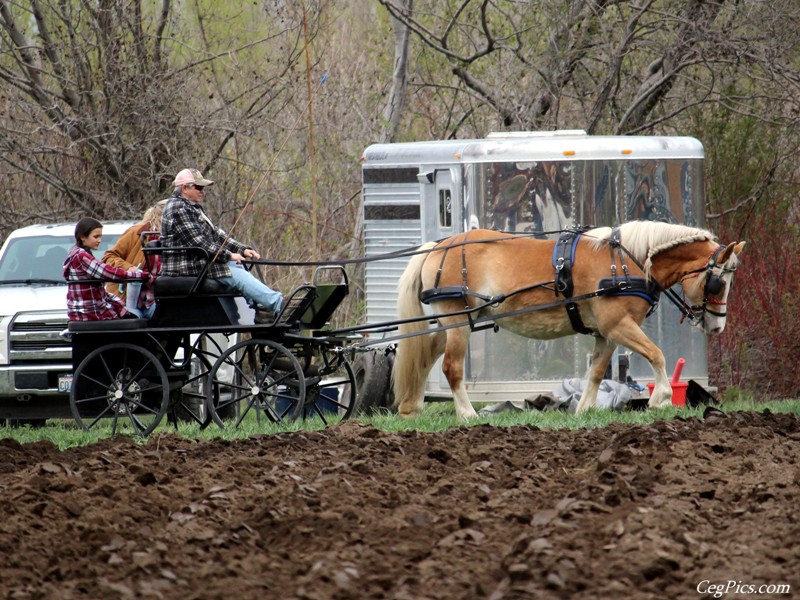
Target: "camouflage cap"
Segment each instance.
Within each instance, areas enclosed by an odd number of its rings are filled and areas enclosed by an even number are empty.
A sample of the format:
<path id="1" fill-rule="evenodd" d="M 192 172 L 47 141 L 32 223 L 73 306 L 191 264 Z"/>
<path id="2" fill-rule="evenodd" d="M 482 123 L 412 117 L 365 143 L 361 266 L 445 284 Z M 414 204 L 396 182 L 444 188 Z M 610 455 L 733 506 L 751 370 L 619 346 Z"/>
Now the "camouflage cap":
<path id="1" fill-rule="evenodd" d="M 182 185 L 193 184 L 201 186 L 208 186 L 213 185 L 213 181 L 204 178 L 202 174 L 199 170 L 186 168 L 180 171 L 177 175 L 173 183 L 173 185 L 177 187 Z"/>

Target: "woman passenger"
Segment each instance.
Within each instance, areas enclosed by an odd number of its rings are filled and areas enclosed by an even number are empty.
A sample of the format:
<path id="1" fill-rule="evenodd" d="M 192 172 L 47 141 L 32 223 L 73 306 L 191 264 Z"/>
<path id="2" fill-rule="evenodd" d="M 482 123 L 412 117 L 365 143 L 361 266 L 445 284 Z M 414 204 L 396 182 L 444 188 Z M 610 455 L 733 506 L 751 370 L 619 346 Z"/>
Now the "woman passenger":
<path id="1" fill-rule="evenodd" d="M 150 274 L 146 271 L 126 270 L 104 264 L 93 256 L 92 251 L 98 249 L 102 240 L 102 222 L 90 217 L 85 217 L 78 222 L 75 229 L 76 246 L 72 249 L 64 263 L 63 274 L 68 286 L 67 297 L 67 312 L 69 321 L 90 321 L 137 317 L 126 309 L 123 301 L 117 296 L 106 291 L 103 285 L 104 281 L 120 281 L 131 279 L 150 281 Z"/>
<path id="2" fill-rule="evenodd" d="M 140 269 L 148 270 L 153 276 L 160 272 L 160 257 L 156 255 L 150 255 L 146 262 L 142 247 L 142 233 L 152 232 L 147 241 L 158 239 L 160 235 L 162 218 L 164 207 L 170 199 L 165 199 L 158 202 L 147 210 L 144 214 L 141 222 L 127 229 L 120 237 L 113 247 L 106 251 L 102 258 L 102 262 L 115 267 L 127 270 Z M 155 297 L 152 289 L 152 285 L 144 284 L 141 289 L 140 295 L 135 305 L 141 316 L 152 318 L 155 311 Z M 105 287 L 110 293 L 120 296 L 122 300 L 126 301 L 127 287 L 116 282 L 109 282 Z"/>

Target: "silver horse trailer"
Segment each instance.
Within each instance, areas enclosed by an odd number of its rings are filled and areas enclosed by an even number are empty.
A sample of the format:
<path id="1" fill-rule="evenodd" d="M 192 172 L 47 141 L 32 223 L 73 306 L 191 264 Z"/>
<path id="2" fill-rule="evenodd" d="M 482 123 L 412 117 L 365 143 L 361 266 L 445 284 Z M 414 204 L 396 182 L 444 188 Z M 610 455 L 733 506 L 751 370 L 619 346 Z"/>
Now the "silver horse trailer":
<path id="1" fill-rule="evenodd" d="M 367 147 L 362 158 L 365 255 L 371 257 L 411 247 L 479 227 L 556 238 L 558 231 L 577 225 L 608 226 L 641 219 L 702 226 L 704 213 L 703 148 L 698 140 L 688 137 L 644 136 L 590 136 L 581 130 L 546 132 L 495 133 L 484 139 L 378 144 Z M 518 401 L 537 393 L 552 391 L 564 378 L 585 377 L 592 342 L 591 337 L 579 335 L 549 341 L 533 340 L 490 329 L 472 334 L 464 377 L 472 402 Z M 655 313 L 646 320 L 645 331 L 664 352 L 669 371 L 679 357 L 686 360 L 682 376 L 707 386 L 706 338 L 701 332 L 681 323 L 681 313 L 664 298 Z M 365 277 L 366 322 L 372 324 L 396 320 L 397 282 L 406 265 L 407 257 L 366 262 Z M 393 359 L 391 347 L 361 357 L 356 366 L 367 404 L 386 405 L 387 374 Z M 652 371 L 644 358 L 620 348 L 612 361 L 613 378 L 628 376 L 641 384 L 652 381 Z M 450 397 L 450 389 L 440 367 L 432 369 L 425 395 L 429 399 Z"/>

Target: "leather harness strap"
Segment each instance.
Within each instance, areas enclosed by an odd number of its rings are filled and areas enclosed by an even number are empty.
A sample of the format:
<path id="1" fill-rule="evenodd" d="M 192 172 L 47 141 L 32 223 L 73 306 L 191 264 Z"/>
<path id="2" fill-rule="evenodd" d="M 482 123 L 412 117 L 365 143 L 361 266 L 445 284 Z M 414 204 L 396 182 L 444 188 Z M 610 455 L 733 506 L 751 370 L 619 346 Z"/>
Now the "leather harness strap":
<path id="1" fill-rule="evenodd" d="M 620 227 L 612 227 L 612 232 L 608 241 L 611 254 L 611 279 L 603 279 L 599 282 L 598 289 L 606 288 L 611 290 L 608 295 L 616 296 L 623 295 L 635 295 L 641 297 L 649 302 L 651 306 L 646 315 L 646 319 L 657 309 L 661 288 L 656 282 L 649 278 L 630 276 L 625 260 L 621 240 Z M 623 278 L 618 278 L 616 268 L 615 250 L 623 272 Z"/>
<path id="2" fill-rule="evenodd" d="M 611 277 L 604 278 L 599 281 L 596 295 L 619 296 L 637 296 L 649 302 L 651 306 L 647 314 L 648 317 L 657 308 L 660 291 L 659 286 L 651 280 L 641 277 L 631 276 L 624 260 L 619 227 L 614 227 L 608 241 L 611 255 Z M 553 265 L 556 272 L 555 286 L 556 295 L 560 294 L 569 299 L 573 297 L 574 285 L 572 279 L 572 272 L 577 244 L 584 230 L 577 228 L 560 234 L 553 255 Z M 566 301 L 565 308 L 573 328 L 577 333 L 595 335 L 595 331 L 587 327 L 581 318 L 578 302 Z M 618 276 L 616 263 L 618 258 L 623 274 Z"/>
<path id="3" fill-rule="evenodd" d="M 575 250 L 582 233 L 579 228 L 561 233 L 554 248 L 553 259 L 553 265 L 556 273 L 555 278 L 555 295 L 562 294 L 567 300 L 573 297 L 574 284 L 572 278 L 572 266 L 574 262 Z M 578 304 L 573 301 L 567 301 L 564 306 L 573 328 L 577 333 L 586 334 L 594 334 L 595 332 L 586 326 L 581 318 Z"/>
<path id="4" fill-rule="evenodd" d="M 444 299 L 464 299 L 466 309 L 458 313 L 466 313 L 472 329 L 481 319 L 473 319 L 471 310 L 480 310 L 470 308 L 466 297 L 474 297 L 483 302 L 485 306 L 500 304 L 510 296 L 537 288 L 549 287 L 552 282 L 555 296 L 563 296 L 565 300 L 535 307 L 535 309 L 545 309 L 560 305 L 564 306 L 574 331 L 581 334 L 598 335 L 595 331 L 586 326 L 580 315 L 579 302 L 602 295 L 614 296 L 635 295 L 649 302 L 651 306 L 648 316 L 654 311 L 658 304 L 660 289 L 657 283 L 642 277 L 631 276 L 625 262 L 618 228 L 613 228 L 609 243 L 611 254 L 611 276 L 600 280 L 596 291 L 575 297 L 572 270 L 578 241 L 587 228 L 578 227 L 561 233 L 553 251 L 553 265 L 555 272 L 555 279 L 551 282 L 539 283 L 504 294 L 492 297 L 472 291 L 467 286 L 467 270 L 465 250 L 466 240 L 462 245 L 462 285 L 439 287 L 444 264 L 449 247 L 444 248 L 434 282 L 434 287 L 420 292 L 419 299 L 425 304 Z M 617 256 L 623 272 L 622 276 L 618 275 L 616 266 Z"/>
<path id="5" fill-rule="evenodd" d="M 434 287 L 430 289 L 421 291 L 419 295 L 420 301 L 425 304 L 438 300 L 447 299 L 463 298 L 465 302 L 465 309 L 470 309 L 466 299 L 469 296 L 475 297 L 487 303 L 491 303 L 493 299 L 491 297 L 471 291 L 467 285 L 466 245 L 467 237 L 466 231 L 464 234 L 464 243 L 461 244 L 462 274 L 462 286 L 452 286 L 438 287 L 441 277 L 445 260 L 450 247 L 445 247 L 442 252 L 442 256 L 437 271 L 434 282 Z"/>

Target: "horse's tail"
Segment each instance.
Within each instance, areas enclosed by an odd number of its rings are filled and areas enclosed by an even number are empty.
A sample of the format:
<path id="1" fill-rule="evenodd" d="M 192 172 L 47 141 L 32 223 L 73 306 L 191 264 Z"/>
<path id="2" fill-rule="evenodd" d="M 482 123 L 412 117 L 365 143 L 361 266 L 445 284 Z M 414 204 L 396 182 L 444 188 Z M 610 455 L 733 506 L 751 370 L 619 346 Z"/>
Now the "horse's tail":
<path id="1" fill-rule="evenodd" d="M 392 372 L 392 382 L 396 407 L 402 416 L 414 416 L 422 410 L 424 387 L 427 376 L 436 358 L 433 350 L 437 335 L 443 335 L 442 331 L 434 335 L 425 335 L 421 333 L 429 328 L 427 320 L 421 318 L 425 314 L 419 296 L 422 289 L 421 273 L 423 265 L 429 254 L 425 251 L 412 257 L 399 281 L 397 309 L 399 319 L 420 319 L 416 321 L 399 325 L 399 335 L 410 335 L 399 340 Z M 420 247 L 419 250 L 428 250 L 434 247 L 435 243 L 429 242 Z"/>

